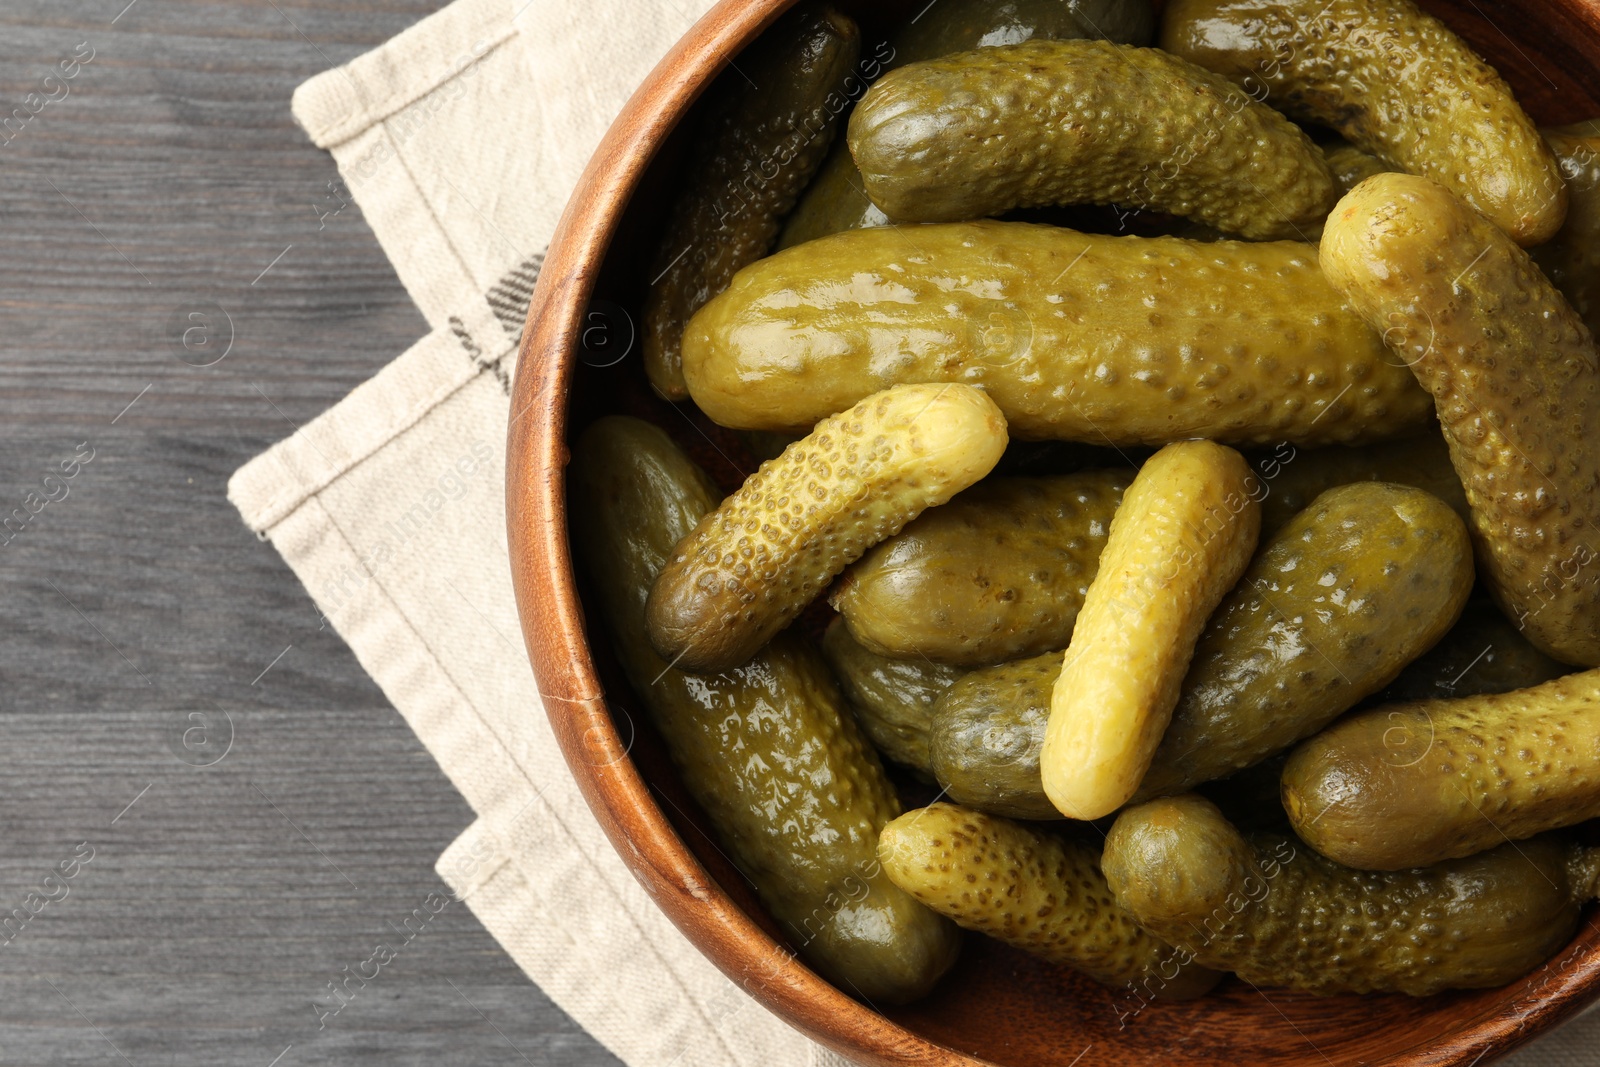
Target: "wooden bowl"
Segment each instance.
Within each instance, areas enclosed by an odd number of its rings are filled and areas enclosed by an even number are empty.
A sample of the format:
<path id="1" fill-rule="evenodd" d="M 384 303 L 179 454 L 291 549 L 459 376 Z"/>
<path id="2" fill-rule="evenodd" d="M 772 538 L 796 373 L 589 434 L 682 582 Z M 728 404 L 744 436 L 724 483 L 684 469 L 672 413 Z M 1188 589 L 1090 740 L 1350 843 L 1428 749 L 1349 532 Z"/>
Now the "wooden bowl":
<path id="1" fill-rule="evenodd" d="M 718 72 L 781 13 L 791 0 L 724 0 L 680 41 L 632 98 L 590 161 L 553 239 L 529 312 L 515 383 L 509 432 L 508 517 L 513 573 L 525 640 L 556 736 L 591 808 L 620 854 L 670 919 L 729 976 L 789 1023 L 854 1060 L 876 1065 L 1166 1065 L 1343 1067 L 1347 1064 L 1481 1065 L 1578 1012 L 1600 992 L 1600 925 L 1591 912 L 1573 944 L 1535 973 L 1504 988 L 1420 999 L 1392 996 L 1320 998 L 1229 981 L 1211 996 L 1189 1003 L 1139 1002 L 971 934 L 961 961 L 930 997 L 909 1007 L 877 1010 L 840 992 L 798 961 L 749 888 L 702 831 L 704 817 L 688 797 L 610 657 L 609 645 L 584 613 L 568 545 L 563 473 L 569 436 L 602 412 L 625 411 L 658 421 L 728 488 L 755 466 L 743 447 L 688 406 L 674 407 L 653 398 L 644 382 L 637 341 L 638 313 L 664 204 L 673 192 L 683 145 L 674 130 Z M 1503 72 L 1537 122 L 1563 123 L 1600 115 L 1600 0 L 1424 0 Z M 905 7 L 836 0 L 862 21 L 865 55 Z"/>

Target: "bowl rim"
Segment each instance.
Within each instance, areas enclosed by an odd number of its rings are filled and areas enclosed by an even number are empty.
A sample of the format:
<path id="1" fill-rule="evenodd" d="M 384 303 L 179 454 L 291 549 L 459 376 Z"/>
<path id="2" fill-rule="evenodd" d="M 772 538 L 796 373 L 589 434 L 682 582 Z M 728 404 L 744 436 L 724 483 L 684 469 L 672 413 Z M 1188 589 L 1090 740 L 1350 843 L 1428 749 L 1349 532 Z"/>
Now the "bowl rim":
<path id="1" fill-rule="evenodd" d="M 552 236 L 527 313 L 512 388 L 506 452 L 506 514 L 511 571 L 521 627 L 540 696 L 564 758 L 609 841 L 650 896 L 680 931 L 730 979 L 797 1030 L 842 1054 L 879 1067 L 993 1067 L 998 1065 L 914 1033 L 836 989 L 777 941 L 731 900 L 679 836 L 633 763 L 611 717 L 587 641 L 568 541 L 564 472 L 570 457 L 565 441 L 569 392 L 584 318 L 596 286 L 598 270 L 632 195 L 667 134 L 732 57 L 798 0 L 720 0 L 677 41 L 625 104 L 585 167 Z M 1532 989 L 1528 1001 L 1503 1005 L 1441 1040 L 1401 1050 L 1384 1062 L 1405 1067 L 1468 1067 L 1501 1056 L 1583 1010 L 1600 995 L 1600 947 L 1575 955 L 1571 944 L 1530 978 L 1554 966 L 1560 972 Z M 1596 0 L 1569 0 L 1569 5 L 1600 15 Z M 1577 935 L 1597 924 L 1592 916 Z"/>

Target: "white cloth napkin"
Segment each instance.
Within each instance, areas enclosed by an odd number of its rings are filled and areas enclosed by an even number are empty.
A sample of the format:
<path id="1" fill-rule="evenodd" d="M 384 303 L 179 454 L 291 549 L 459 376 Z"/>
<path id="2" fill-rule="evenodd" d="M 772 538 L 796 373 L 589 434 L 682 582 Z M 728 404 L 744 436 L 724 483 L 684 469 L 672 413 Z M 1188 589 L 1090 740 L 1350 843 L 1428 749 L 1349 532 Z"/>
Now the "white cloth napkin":
<path id="1" fill-rule="evenodd" d="M 332 152 L 347 186 L 433 331 L 342 402 L 237 472 L 228 493 L 250 527 L 270 540 L 479 817 L 438 859 L 438 872 L 537 985 L 629 1067 L 847 1067 L 847 1061 L 794 1032 L 723 976 L 662 915 L 617 856 L 588 810 L 559 753 L 524 653 L 510 582 L 502 489 L 510 375 L 528 298 L 558 216 L 594 147 L 635 86 L 710 3 L 706 0 L 459 0 L 382 46 L 299 87 L 293 113 L 316 144 Z M 1564 1067 L 1588 1062 L 1600 1019 L 1592 1016 L 1514 1058 L 1515 1067 Z"/>

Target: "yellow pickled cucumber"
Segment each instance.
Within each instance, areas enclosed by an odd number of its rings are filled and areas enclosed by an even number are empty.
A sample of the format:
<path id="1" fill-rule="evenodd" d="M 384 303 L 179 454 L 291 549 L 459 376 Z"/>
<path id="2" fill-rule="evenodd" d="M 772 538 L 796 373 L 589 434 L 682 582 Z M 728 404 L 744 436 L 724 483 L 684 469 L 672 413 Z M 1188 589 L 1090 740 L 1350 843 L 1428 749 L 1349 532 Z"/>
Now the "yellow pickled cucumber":
<path id="1" fill-rule="evenodd" d="M 854 640 L 843 620 L 836 618 L 825 631 L 821 648 L 865 733 L 882 755 L 931 777 L 929 739 L 933 709 L 938 698 L 964 673 L 962 669 L 936 664 L 920 658 L 898 659 L 879 655 Z"/>
<path id="2" fill-rule="evenodd" d="M 1197 997 L 1215 985 L 1222 975 L 1200 967 L 1178 965 L 1171 947 L 1142 930 L 1113 900 L 1100 869 L 1100 848 L 1087 842 L 1066 840 L 1010 821 L 944 802 L 904 814 L 883 828 L 878 855 L 891 881 L 927 906 L 961 925 L 1085 974 L 1106 986 L 1121 987 L 1172 970 L 1163 992 L 1173 1000 Z"/>
<path id="3" fill-rule="evenodd" d="M 702 471 L 657 427 L 633 418 L 612 415 L 588 427 L 574 448 L 569 478 L 574 547 L 591 580 L 597 607 L 612 633 L 624 672 L 663 738 L 687 788 L 709 818 L 716 838 L 809 963 L 841 987 L 870 1001 L 900 1003 L 919 997 L 951 966 L 960 948 L 956 929 L 890 883 L 875 857 L 880 830 L 900 811 L 894 791 L 860 731 L 847 713 L 826 666 L 808 641 L 783 634 L 742 668 L 720 675 L 695 675 L 674 669 L 653 651 L 646 632 L 644 609 L 649 585 L 678 542 L 716 503 L 716 492 Z"/>
<path id="4" fill-rule="evenodd" d="M 1145 803 L 1122 812 L 1108 835 L 1103 860 L 1105 876 L 1115 898 L 1145 928 L 1202 965 L 1234 972 L 1254 986 L 1283 986 L 1320 994 L 1392 992 L 1423 996 L 1449 989 L 1498 987 L 1529 972 L 1567 942 L 1577 930 L 1580 906 L 1595 896 L 1600 864 L 1593 853 L 1548 836 L 1437 866 L 1387 873 L 1354 870 L 1321 857 L 1287 835 L 1265 831 L 1243 836 L 1212 803 L 1193 794 Z"/>
<path id="5" fill-rule="evenodd" d="M 1517 840 L 1600 816 L 1600 670 L 1590 670 L 1513 692 L 1379 706 L 1343 720 L 1294 749 L 1282 776 L 1283 803 L 1298 834 L 1317 851 L 1347 865 L 1371 869 L 1399 869 L 1472 854 L 1508 840 Z"/>
<path id="6" fill-rule="evenodd" d="M 886 75 L 863 97 L 848 124 L 848 143 L 869 197 L 891 220 L 951 223 L 1003 213 L 1011 209 L 1059 204 L 1114 204 L 1159 210 L 1252 239 L 1309 238 L 1337 197 L 1322 153 L 1300 129 L 1220 76 L 1164 52 L 1101 41 L 1065 40 L 992 47 L 908 65 Z"/>
<path id="7" fill-rule="evenodd" d="M 1296 119 L 1326 125 L 1395 168 L 1442 183 L 1525 246 L 1549 240 L 1562 225 L 1568 196 L 1553 154 L 1502 78 L 1450 29 L 1409 0 L 1174 0 L 1165 7 L 1160 48 L 1240 83 L 1249 94 Z"/>
<path id="8" fill-rule="evenodd" d="M 859 642 L 882 655 L 923 658 L 938 663 L 980 667 L 1066 646 L 1096 566 L 1115 511 L 1134 472 L 1124 470 L 1097 470 L 1053 477 L 988 479 L 909 523 L 899 534 L 876 546 L 845 572 L 829 598 Z"/>
<path id="9" fill-rule="evenodd" d="M 1588 428 L 1600 425 L 1600 354 L 1587 327 L 1521 249 L 1493 224 L 1435 182 L 1409 175 L 1381 174 L 1365 181 L 1341 201 L 1326 227 L 1320 255 L 1328 280 L 1343 291 L 1433 395 L 1455 467 L 1465 488 L 1489 591 L 1534 644 L 1557 659 L 1583 666 L 1600 665 L 1600 437 Z"/>
<path id="10" fill-rule="evenodd" d="M 725 670 L 744 662 L 802 611 L 840 570 L 930 506 L 941 504 L 992 469 L 1008 443 L 1004 418 L 982 391 L 963 385 L 906 385 L 885 390 L 818 424 L 812 432 L 759 469 L 681 542 L 651 590 L 646 614 L 655 648 L 673 664 L 691 670 Z"/>
<path id="11" fill-rule="evenodd" d="M 738 269 L 767 253 L 777 236 L 779 224 L 824 159 L 843 105 L 840 94 L 860 52 L 859 30 L 851 18 L 825 5 L 806 2 L 789 14 L 741 58 L 741 70 L 728 72 L 712 89 L 713 98 L 693 146 L 683 193 L 670 211 L 651 273 L 653 279 L 644 309 L 643 358 L 651 385 L 665 398 L 678 401 L 687 396 L 679 363 L 682 328 L 694 311 L 723 288 Z M 757 72 L 761 82 L 751 90 L 744 67 Z"/>
<path id="12" fill-rule="evenodd" d="M 693 317 L 684 335 L 684 371 L 694 400 L 713 421 L 735 428 L 805 432 L 814 422 L 894 383 L 953 381 L 984 387 L 1017 437 L 1135 446 L 1202 436 L 1227 443 L 1304 446 L 1385 439 L 1420 428 L 1430 419 L 1431 403 L 1406 369 L 1323 279 L 1313 247 L 1296 243 L 1193 242 L 1175 238 L 1096 237 L 1041 224 L 986 222 L 851 230 L 789 249 L 749 266 Z"/>
<path id="13" fill-rule="evenodd" d="M 1115 811 L 1135 793 L 1166 730 L 1196 643 L 1209 616 L 1244 571 L 1255 548 L 1259 526 L 1259 506 L 1251 491 L 1256 481 L 1243 457 L 1231 449 L 1204 440 L 1169 444 L 1145 463 L 1124 495 L 1054 688 L 1041 759 L 1043 788 L 1056 808 L 1069 818 L 1096 819 Z"/>

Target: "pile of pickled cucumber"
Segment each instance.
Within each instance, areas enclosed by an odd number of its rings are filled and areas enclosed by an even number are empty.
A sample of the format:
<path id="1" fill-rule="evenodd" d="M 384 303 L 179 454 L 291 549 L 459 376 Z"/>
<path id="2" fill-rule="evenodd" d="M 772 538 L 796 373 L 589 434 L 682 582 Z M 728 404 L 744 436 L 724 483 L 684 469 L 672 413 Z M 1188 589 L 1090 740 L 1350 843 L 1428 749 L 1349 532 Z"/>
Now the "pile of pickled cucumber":
<path id="1" fill-rule="evenodd" d="M 1229 972 L 1261 988 L 1416 994 L 1509 983 L 1564 946 L 1600 885 L 1600 857 L 1572 828 L 1600 814 L 1600 386 L 1594 319 L 1600 315 L 1600 123 L 1539 130 L 1495 71 L 1412 0 L 1170 0 L 1157 24 L 1144 0 L 938 0 L 886 41 L 870 47 L 851 18 L 816 2 L 793 9 L 747 54 L 702 106 L 681 194 L 666 217 L 641 331 L 651 386 L 775 454 L 726 499 L 665 431 L 639 418 L 601 417 L 576 439 L 569 474 L 572 546 L 587 570 L 586 601 L 720 843 L 809 965 L 867 1003 L 902 1003 L 927 993 L 956 962 L 964 929 L 991 936 L 1125 992 L 1122 1004 L 1200 996 Z"/>

